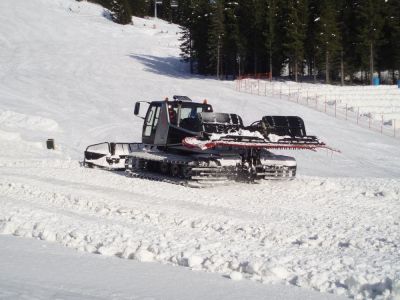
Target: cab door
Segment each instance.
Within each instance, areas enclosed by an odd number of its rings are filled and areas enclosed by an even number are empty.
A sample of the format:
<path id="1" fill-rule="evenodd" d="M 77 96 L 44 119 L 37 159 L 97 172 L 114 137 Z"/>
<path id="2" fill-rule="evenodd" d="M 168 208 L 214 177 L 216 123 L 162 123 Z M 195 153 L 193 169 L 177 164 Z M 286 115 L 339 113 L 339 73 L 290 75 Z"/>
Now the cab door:
<path id="1" fill-rule="evenodd" d="M 154 144 L 155 135 L 160 113 L 161 105 L 160 103 L 153 103 L 149 108 L 147 112 L 143 126 L 142 141 L 146 144 Z"/>

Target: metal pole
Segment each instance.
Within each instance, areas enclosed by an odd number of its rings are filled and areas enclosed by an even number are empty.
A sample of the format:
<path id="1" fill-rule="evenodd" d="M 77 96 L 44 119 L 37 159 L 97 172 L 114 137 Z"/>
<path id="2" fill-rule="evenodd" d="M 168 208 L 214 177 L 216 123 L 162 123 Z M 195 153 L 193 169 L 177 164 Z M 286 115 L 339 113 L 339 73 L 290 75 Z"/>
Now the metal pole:
<path id="1" fill-rule="evenodd" d="M 217 49 L 217 78 L 219 81 L 220 62 L 220 44 L 219 46 L 220 40 L 220 35 L 218 36 Z"/>
<path id="2" fill-rule="evenodd" d="M 154 0 L 154 16 L 156 20 L 157 18 L 157 0 Z"/>

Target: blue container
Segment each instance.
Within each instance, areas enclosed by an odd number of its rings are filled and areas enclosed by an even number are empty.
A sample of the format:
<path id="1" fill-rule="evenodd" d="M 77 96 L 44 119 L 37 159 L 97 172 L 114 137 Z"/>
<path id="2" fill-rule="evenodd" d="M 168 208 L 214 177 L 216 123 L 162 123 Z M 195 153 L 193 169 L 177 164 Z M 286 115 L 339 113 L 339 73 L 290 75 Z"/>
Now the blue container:
<path id="1" fill-rule="evenodd" d="M 400 80 L 398 80 L 397 83 L 399 90 L 400 88 Z"/>
<path id="2" fill-rule="evenodd" d="M 376 86 L 380 85 L 380 82 L 379 77 L 373 77 L 373 85 Z"/>

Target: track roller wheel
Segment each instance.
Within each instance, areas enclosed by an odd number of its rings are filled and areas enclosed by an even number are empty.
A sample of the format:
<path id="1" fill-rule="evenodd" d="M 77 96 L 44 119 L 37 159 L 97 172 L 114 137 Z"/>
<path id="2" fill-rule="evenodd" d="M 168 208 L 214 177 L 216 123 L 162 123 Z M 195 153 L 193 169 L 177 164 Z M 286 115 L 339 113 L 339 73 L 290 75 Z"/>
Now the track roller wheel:
<path id="1" fill-rule="evenodd" d="M 167 174 L 169 171 L 170 167 L 169 163 L 163 162 L 160 165 L 160 172 L 163 174 Z"/>
<path id="2" fill-rule="evenodd" d="M 174 177 L 180 177 L 181 173 L 180 166 L 177 164 L 172 164 L 170 168 L 171 175 Z"/>
<path id="3" fill-rule="evenodd" d="M 190 178 L 192 174 L 191 173 L 191 167 L 187 165 L 183 165 L 181 168 L 181 172 L 182 178 L 187 179 L 189 179 Z"/>

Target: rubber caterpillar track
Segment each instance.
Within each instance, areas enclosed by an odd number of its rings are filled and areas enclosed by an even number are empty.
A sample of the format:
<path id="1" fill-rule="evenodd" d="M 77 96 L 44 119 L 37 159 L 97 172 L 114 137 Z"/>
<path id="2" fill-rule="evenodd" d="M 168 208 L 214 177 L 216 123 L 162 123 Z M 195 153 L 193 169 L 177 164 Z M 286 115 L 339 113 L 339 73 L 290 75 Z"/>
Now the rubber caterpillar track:
<path id="1" fill-rule="evenodd" d="M 126 160 L 125 167 L 127 175 L 132 177 L 164 182 L 191 187 L 205 187 L 225 185 L 229 183 L 235 171 L 218 166 L 216 161 L 212 160 L 194 161 L 189 162 L 176 160 L 165 159 L 161 161 L 157 160 L 129 157 Z M 214 164 L 214 166 L 209 165 Z"/>

